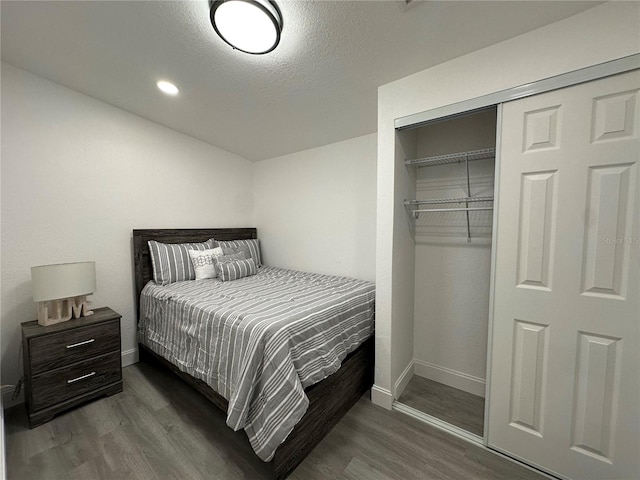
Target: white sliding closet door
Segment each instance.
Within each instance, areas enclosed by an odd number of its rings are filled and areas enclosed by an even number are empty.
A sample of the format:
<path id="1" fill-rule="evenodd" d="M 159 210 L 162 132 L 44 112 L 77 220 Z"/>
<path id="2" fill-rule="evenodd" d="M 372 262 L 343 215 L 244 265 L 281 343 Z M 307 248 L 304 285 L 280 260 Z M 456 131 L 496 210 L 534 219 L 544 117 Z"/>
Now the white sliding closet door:
<path id="1" fill-rule="evenodd" d="M 640 235 L 639 231 L 640 203 L 639 165 L 640 73 L 635 71 L 503 104 L 498 217 L 489 409 L 488 445 L 568 478 L 580 479 L 640 479 Z"/>

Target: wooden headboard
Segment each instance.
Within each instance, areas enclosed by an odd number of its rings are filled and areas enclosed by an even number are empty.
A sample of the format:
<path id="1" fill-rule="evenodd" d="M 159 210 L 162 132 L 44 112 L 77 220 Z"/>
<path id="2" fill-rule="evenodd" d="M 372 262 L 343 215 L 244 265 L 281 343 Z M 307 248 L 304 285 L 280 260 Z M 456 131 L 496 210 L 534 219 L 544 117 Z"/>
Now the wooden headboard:
<path id="1" fill-rule="evenodd" d="M 149 229 L 133 230 L 133 250 L 136 312 L 139 313 L 140 293 L 148 281 L 153 279 L 153 271 L 148 241 L 153 240 L 164 243 L 178 243 L 203 242 L 211 238 L 220 240 L 252 239 L 257 238 L 257 228 L 219 228 L 215 229 Z"/>

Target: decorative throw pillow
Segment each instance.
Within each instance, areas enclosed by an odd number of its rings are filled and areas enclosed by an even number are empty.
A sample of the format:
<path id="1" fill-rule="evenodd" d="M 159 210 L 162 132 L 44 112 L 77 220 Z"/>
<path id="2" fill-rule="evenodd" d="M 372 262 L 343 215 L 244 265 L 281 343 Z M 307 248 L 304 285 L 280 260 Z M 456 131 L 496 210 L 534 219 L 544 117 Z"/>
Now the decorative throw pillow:
<path id="1" fill-rule="evenodd" d="M 250 248 L 246 245 L 240 245 L 237 247 L 221 247 L 223 251 L 224 255 L 228 255 L 232 254 L 243 253 L 247 259 L 252 258 Z"/>
<path id="2" fill-rule="evenodd" d="M 221 263 L 216 263 L 216 269 L 218 277 L 222 281 L 231 281 L 257 274 L 257 267 L 252 257 L 248 259 L 237 260 Z"/>
<path id="3" fill-rule="evenodd" d="M 214 239 L 210 239 L 205 242 L 201 243 L 166 244 L 155 241 L 148 242 L 152 261 L 154 280 L 158 285 L 166 285 L 174 282 L 195 279 L 195 270 L 188 254 L 188 250 L 205 250 L 212 249 L 216 246 Z"/>
<path id="4" fill-rule="evenodd" d="M 238 253 L 234 254 L 216 256 L 214 259 L 214 263 L 225 263 L 236 260 L 242 260 L 248 258 L 243 254 L 245 253 Z"/>
<path id="5" fill-rule="evenodd" d="M 260 247 L 258 239 L 250 239 L 248 240 L 219 241 L 217 241 L 218 245 L 224 250 L 226 248 L 240 248 L 241 246 L 245 246 L 249 249 L 250 257 L 254 259 L 256 266 L 259 267 L 262 265 Z"/>
<path id="6" fill-rule="evenodd" d="M 213 249 L 198 251 L 200 250 L 189 250 L 188 252 L 195 271 L 195 279 L 199 280 L 203 279 L 216 278 L 215 262 L 215 258 L 223 254 L 221 247 L 217 247 Z"/>

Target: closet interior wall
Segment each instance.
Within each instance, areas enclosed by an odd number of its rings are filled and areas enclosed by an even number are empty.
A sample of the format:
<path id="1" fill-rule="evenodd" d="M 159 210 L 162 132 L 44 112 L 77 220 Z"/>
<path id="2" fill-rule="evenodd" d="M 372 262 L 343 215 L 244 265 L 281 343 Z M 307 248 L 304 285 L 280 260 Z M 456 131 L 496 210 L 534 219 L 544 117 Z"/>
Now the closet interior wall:
<path id="1" fill-rule="evenodd" d="M 461 211 L 422 213 L 412 219 L 415 239 L 414 332 L 413 356 L 414 374 L 483 397 L 485 392 L 491 256 L 492 210 L 469 211 L 469 240 L 467 225 L 467 213 Z M 431 124 L 406 132 L 407 139 L 415 139 L 415 158 L 421 158 L 496 147 L 496 121 L 497 109 L 495 108 Z M 414 171 L 416 200 L 466 197 L 468 188 L 465 162 L 426 167 L 406 167 Z M 471 196 L 494 196 L 495 159 L 490 159 L 468 162 Z M 468 206 L 493 206 L 492 201 Z M 464 203 L 436 207 L 466 207 Z"/>

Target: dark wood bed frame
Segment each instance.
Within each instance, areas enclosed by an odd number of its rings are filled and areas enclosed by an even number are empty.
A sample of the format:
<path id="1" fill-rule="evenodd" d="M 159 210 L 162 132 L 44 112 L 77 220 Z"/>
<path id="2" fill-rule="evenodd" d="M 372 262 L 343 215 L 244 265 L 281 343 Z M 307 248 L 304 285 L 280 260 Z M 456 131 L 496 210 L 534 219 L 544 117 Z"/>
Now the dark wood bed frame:
<path id="1" fill-rule="evenodd" d="M 275 479 L 285 479 L 373 384 L 374 352 L 373 338 L 370 338 L 344 360 L 340 369 L 332 375 L 305 390 L 310 402 L 308 410 L 285 441 L 279 446 L 271 463 Z M 226 228 L 224 229 L 179 229 L 133 230 L 133 251 L 135 278 L 136 310 L 139 315 L 139 305 L 140 293 L 147 282 L 153 278 L 152 265 L 147 241 L 152 240 L 168 243 L 203 242 L 210 238 L 221 240 L 250 239 L 257 238 L 256 228 Z M 202 381 L 180 371 L 177 367 L 148 349 L 143 344 L 138 344 L 141 360 L 153 360 L 167 367 L 226 413 L 228 404 L 226 400 Z"/>

